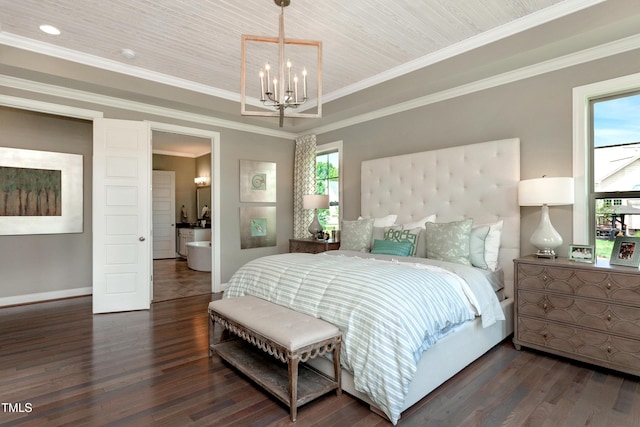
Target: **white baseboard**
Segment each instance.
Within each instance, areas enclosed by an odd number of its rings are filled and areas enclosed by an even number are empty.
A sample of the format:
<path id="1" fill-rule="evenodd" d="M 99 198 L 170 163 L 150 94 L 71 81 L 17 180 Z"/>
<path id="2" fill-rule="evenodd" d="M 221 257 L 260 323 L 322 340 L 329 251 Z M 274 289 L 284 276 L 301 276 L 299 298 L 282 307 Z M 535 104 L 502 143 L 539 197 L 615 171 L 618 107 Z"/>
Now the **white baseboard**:
<path id="1" fill-rule="evenodd" d="M 79 288 L 48 292 L 39 293 L 22 295 L 0 298 L 0 307 L 4 307 L 14 305 L 31 303 L 40 302 L 57 299 L 81 296 L 87 296 L 92 294 L 92 287 L 87 287 L 83 288 Z"/>

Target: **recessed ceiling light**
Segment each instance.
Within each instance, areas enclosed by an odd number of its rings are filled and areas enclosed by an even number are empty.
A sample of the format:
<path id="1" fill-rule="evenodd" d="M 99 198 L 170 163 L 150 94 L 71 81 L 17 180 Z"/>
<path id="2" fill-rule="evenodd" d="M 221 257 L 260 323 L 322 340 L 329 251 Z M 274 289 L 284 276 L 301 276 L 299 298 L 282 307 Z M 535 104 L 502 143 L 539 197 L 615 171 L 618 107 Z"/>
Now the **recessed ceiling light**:
<path id="1" fill-rule="evenodd" d="M 48 34 L 53 35 L 57 35 L 61 34 L 60 30 L 57 28 L 51 25 L 42 25 L 38 28 L 40 28 L 40 30 Z"/>
<path id="2" fill-rule="evenodd" d="M 126 58 L 128 59 L 132 59 L 136 57 L 136 52 L 131 49 L 125 48 L 121 50 L 121 54 Z"/>

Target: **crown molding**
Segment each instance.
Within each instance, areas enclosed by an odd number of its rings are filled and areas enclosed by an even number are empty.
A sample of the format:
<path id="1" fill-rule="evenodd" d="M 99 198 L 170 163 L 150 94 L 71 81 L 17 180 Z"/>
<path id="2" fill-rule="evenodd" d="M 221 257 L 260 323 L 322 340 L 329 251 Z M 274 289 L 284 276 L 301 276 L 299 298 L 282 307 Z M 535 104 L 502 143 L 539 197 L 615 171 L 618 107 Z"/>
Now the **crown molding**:
<path id="1" fill-rule="evenodd" d="M 239 94 L 229 91 L 160 73 L 115 61 L 61 47 L 5 32 L 0 32 L 0 43 L 9 46 L 81 64 L 159 83 L 168 85 L 233 101 L 240 102 Z"/>
<path id="2" fill-rule="evenodd" d="M 618 40 L 556 58 L 480 80 L 428 95 L 380 109 L 364 114 L 308 130 L 305 134 L 310 133 L 321 134 L 417 108 L 506 84 L 600 59 L 633 50 L 640 49 L 640 34 Z"/>
<path id="3" fill-rule="evenodd" d="M 296 137 L 294 133 L 256 126 L 194 113 L 148 104 L 63 87 L 22 79 L 4 75 L 0 75 L 0 86 L 62 98 L 120 109 L 133 111 L 196 123 L 270 136 L 281 138 L 292 139 Z"/>

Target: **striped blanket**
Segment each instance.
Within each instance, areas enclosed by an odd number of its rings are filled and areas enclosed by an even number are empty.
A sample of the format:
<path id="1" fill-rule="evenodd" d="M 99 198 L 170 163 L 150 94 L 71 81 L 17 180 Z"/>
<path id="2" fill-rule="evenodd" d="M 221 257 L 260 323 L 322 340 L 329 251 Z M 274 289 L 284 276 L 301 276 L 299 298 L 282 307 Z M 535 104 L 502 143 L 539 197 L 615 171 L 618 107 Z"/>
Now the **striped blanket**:
<path id="1" fill-rule="evenodd" d="M 238 270 L 230 280 L 224 298 L 252 295 L 324 320 L 339 327 L 343 335 L 341 362 L 343 366 L 353 372 L 356 389 L 365 393 L 384 411 L 393 423 L 397 423 L 409 385 L 415 375 L 421 354 L 455 326 L 475 318 L 476 314 L 485 314 L 494 321 L 502 316 L 499 303 L 488 282 L 470 283 L 459 276 L 439 267 L 413 263 L 396 262 L 356 257 L 293 253 L 263 257 L 250 262 Z M 491 295 L 496 302 L 486 302 L 486 295 Z"/>

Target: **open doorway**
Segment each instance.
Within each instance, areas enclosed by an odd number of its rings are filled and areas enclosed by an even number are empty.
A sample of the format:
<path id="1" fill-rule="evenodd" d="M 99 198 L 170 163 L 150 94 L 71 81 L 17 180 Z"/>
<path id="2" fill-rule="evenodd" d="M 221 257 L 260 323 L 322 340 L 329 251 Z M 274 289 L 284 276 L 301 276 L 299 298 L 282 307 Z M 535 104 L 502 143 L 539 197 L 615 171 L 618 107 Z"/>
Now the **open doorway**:
<path id="1" fill-rule="evenodd" d="M 152 166 L 154 177 L 159 177 L 161 185 L 154 183 L 153 188 L 152 216 L 154 232 L 153 283 L 153 302 L 211 293 L 212 289 L 212 271 L 213 259 L 211 202 L 212 152 L 212 139 L 186 134 L 152 129 Z M 170 251 L 165 250 L 168 244 L 173 246 Z M 161 198 L 154 197 L 161 193 Z M 208 203 L 204 211 L 204 203 Z M 156 246 L 164 250 L 156 250 Z M 170 193 L 170 198 L 165 197 Z"/>

